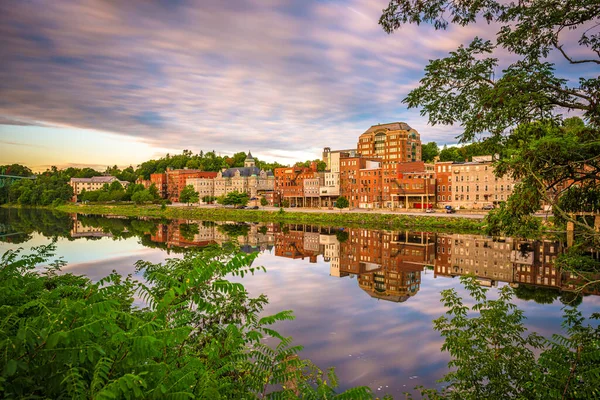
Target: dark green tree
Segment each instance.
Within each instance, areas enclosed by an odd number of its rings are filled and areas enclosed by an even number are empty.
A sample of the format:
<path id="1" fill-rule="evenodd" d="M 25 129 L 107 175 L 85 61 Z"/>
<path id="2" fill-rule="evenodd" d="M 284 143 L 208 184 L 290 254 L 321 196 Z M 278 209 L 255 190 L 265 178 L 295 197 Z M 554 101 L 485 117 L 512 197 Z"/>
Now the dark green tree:
<path id="1" fill-rule="evenodd" d="M 199 201 L 199 193 L 195 191 L 193 186 L 191 185 L 186 185 L 182 190 L 179 197 L 179 201 L 183 203 L 187 203 L 188 205 L 192 203 L 198 203 Z"/>
<path id="2" fill-rule="evenodd" d="M 429 142 L 429 143 L 422 145 L 422 152 L 421 150 L 422 157 L 422 161 L 429 163 L 433 162 L 436 156 L 440 155 L 440 151 L 438 146 L 436 142 Z"/>
<path id="3" fill-rule="evenodd" d="M 336 207 L 341 210 L 341 209 L 350 207 L 349 206 L 349 202 L 347 198 L 343 196 L 339 196 L 335 202 L 335 207 Z"/>
<path id="4" fill-rule="evenodd" d="M 268 202 L 266 198 L 264 197 L 262 197 L 260 201 L 261 206 L 266 207 L 268 204 Z"/>

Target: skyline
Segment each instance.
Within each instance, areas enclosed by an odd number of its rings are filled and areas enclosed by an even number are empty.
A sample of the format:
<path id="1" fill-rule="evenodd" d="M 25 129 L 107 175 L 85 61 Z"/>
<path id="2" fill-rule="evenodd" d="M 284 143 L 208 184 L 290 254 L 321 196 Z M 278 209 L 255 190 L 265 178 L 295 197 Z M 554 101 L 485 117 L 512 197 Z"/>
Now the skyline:
<path id="1" fill-rule="evenodd" d="M 439 58 L 475 37 L 492 38 L 498 29 L 482 24 L 436 32 L 431 26 L 404 26 L 394 35 L 386 35 L 377 22 L 388 0 L 356 1 L 237 0 L 225 3 L 221 1 L 134 1 L 121 4 L 86 1 L 74 5 L 65 1 L 8 1 L 0 3 L 0 45 L 4 54 L 0 70 L 0 163 L 23 163 L 38 172 L 50 166 L 89 166 L 102 169 L 109 165 L 125 166 L 187 149 L 194 152 L 214 150 L 223 155 L 249 150 L 261 160 L 287 163 L 319 157 L 323 147 L 354 148 L 358 136 L 374 124 L 403 120 L 420 133 L 423 143 L 454 144 L 461 127 L 430 126 L 417 109 L 408 110 L 402 99 L 416 86 L 429 59 Z M 564 78 L 585 76 L 580 66 L 569 66 L 551 57 Z"/>

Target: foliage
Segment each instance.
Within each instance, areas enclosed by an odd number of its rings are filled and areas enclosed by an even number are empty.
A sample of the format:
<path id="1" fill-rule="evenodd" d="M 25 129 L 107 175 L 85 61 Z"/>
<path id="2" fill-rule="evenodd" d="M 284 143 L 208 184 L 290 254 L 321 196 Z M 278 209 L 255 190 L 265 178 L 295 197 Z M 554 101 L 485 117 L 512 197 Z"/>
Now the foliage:
<path id="1" fill-rule="evenodd" d="M 281 203 L 282 203 L 281 206 L 285 208 L 286 208 L 290 207 L 290 203 L 288 199 L 283 199 Z"/>
<path id="2" fill-rule="evenodd" d="M 314 159 L 316 160 L 308 160 L 304 162 L 299 162 L 294 165 L 307 168 L 310 168 L 312 163 L 316 163 L 317 171 L 325 171 L 325 170 L 327 166 L 326 162 L 323 161 L 319 159 Z"/>
<path id="3" fill-rule="evenodd" d="M 422 149 L 421 151 L 422 157 L 422 161 L 429 163 L 433 162 L 436 156 L 437 157 L 440 153 L 440 151 L 438 146 L 436 142 L 430 142 L 422 145 Z"/>
<path id="4" fill-rule="evenodd" d="M 600 6 L 596 0 L 569 0 L 565 1 L 541 0 L 516 2 L 465 0 L 390 0 L 379 21 L 385 31 L 391 33 L 405 24 L 431 24 L 436 29 L 446 29 L 450 24 L 465 26 L 482 20 L 500 27 L 494 42 L 475 38 L 469 45 L 460 47 L 445 58 L 430 61 L 419 87 L 410 92 L 405 101 L 411 107 L 421 107 L 423 115 L 427 115 L 431 124 L 448 124 L 459 123 L 464 129 L 460 140 L 467 143 L 478 134 L 490 132 L 498 139 L 505 131 L 523 123 L 545 119 L 554 120 L 562 108 L 582 112 L 587 121 L 596 126 L 600 121 L 599 96 L 600 80 L 594 72 L 600 62 L 600 41 L 599 26 Z M 588 67 L 588 73 L 582 68 L 579 80 L 558 77 L 551 60 L 556 55 L 569 63 Z M 499 61 L 498 57 L 504 57 L 508 66 L 498 74 Z M 565 39 L 579 34 L 579 41 Z M 566 35 L 569 30 L 574 35 Z"/>
<path id="5" fill-rule="evenodd" d="M 199 201 L 199 193 L 196 191 L 192 185 L 186 185 L 181 191 L 179 198 L 179 201 L 183 203 L 187 203 L 188 205 L 192 203 L 198 203 Z"/>
<path id="6" fill-rule="evenodd" d="M 338 209 L 348 208 L 349 206 L 349 202 L 347 198 L 343 196 L 339 196 L 335 202 L 335 207 L 340 208 Z"/>
<path id="7" fill-rule="evenodd" d="M 444 339 L 442 350 L 449 352 L 452 358 L 448 366 L 453 369 L 441 381 L 447 386 L 441 391 L 420 388 L 422 397 L 430 399 L 580 399 L 597 398 L 600 394 L 600 328 L 586 325 L 581 313 L 570 307 L 565 309 L 563 325 L 567 335 L 555 334 L 550 340 L 533 333 L 528 334 L 523 325 L 524 314 L 512 302 L 513 291 L 508 285 L 501 289 L 497 300 L 489 300 L 486 295 L 487 289 L 481 287 L 473 275 L 460 278 L 476 303 L 471 307 L 466 306 L 454 289 L 442 291 L 442 301 L 448 310 L 445 315 L 434 321 L 434 328 L 439 331 Z M 600 314 L 593 314 L 591 319 L 598 319 Z M 540 356 L 536 359 L 536 351 L 541 351 Z"/>
<path id="8" fill-rule="evenodd" d="M 46 206 L 50 205 L 56 200 L 69 201 L 73 196 L 73 188 L 68 184 L 70 177 L 63 171 L 59 171 L 55 167 L 45 172 L 37 175 L 37 179 L 32 180 L 28 179 L 24 179 L 17 181 L 7 188 L 8 190 L 0 191 L 0 201 L 7 203 L 17 203 L 28 206 Z M 24 168 L 22 172 L 26 172 L 26 167 L 22 167 Z"/>
<path id="9" fill-rule="evenodd" d="M 462 218 L 448 218 L 419 215 L 409 216 L 398 214 L 368 213 L 361 213 L 303 212 L 301 208 L 293 212 L 286 212 L 258 210 L 246 210 L 170 207 L 162 211 L 160 206 L 147 205 L 143 206 L 113 205 L 115 206 L 85 205 L 81 206 L 66 205 L 58 207 L 58 210 L 67 212 L 138 217 L 147 217 L 181 219 L 191 219 L 213 221 L 262 222 L 272 222 L 295 223 L 382 229 L 406 229 L 480 233 L 483 226 L 482 220 Z"/>
<path id="10" fill-rule="evenodd" d="M 218 203 L 222 205 L 242 205 L 244 206 L 248 204 L 249 200 L 249 195 L 244 192 L 241 193 L 237 191 L 233 191 L 226 194 L 227 195 L 220 196 L 217 200 Z"/>
<path id="11" fill-rule="evenodd" d="M 145 190 L 135 192 L 130 199 L 137 204 L 141 204 L 155 200 L 155 198 L 152 194 L 148 189 L 143 189 Z"/>
<path id="12" fill-rule="evenodd" d="M 230 224 L 232 223 L 227 223 L 218 225 L 218 230 L 227 235 L 233 238 L 236 238 L 242 236 L 244 237 L 248 235 L 250 228 L 248 224 L 242 223 Z"/>
<path id="13" fill-rule="evenodd" d="M 346 231 L 341 230 L 336 232 L 336 239 L 337 239 L 339 243 L 343 243 L 347 241 L 349 239 L 349 235 L 347 231 Z"/>
<path id="14" fill-rule="evenodd" d="M 128 185 L 127 190 L 123 187 L 119 181 L 115 181 L 109 184 L 104 184 L 101 189 L 93 191 L 82 190 L 78 197 L 80 201 L 95 202 L 122 201 L 132 200 L 133 195 L 139 191 L 143 191 L 144 189 L 143 185 L 132 184 Z"/>
<path id="15" fill-rule="evenodd" d="M 202 197 L 202 201 L 207 204 L 211 204 L 212 203 L 216 200 L 217 200 L 217 197 L 209 195 L 207 195 Z"/>
<path id="16" fill-rule="evenodd" d="M 179 230 L 181 235 L 184 239 L 189 241 L 193 241 L 195 234 L 196 236 L 199 232 L 199 228 L 198 224 L 194 223 L 183 223 L 179 225 Z"/>
<path id="17" fill-rule="evenodd" d="M 149 160 L 140 164 L 135 172 L 136 176 L 140 176 L 144 179 L 150 179 L 150 175 L 154 173 L 164 173 L 168 168 L 179 169 L 185 168 L 198 169 L 205 171 L 219 171 L 223 168 L 243 167 L 246 153 L 242 152 L 235 153 L 232 157 L 217 155 L 214 150 L 208 152 L 200 151 L 197 155 L 189 150 L 183 150 L 182 154 L 176 155 L 167 154 L 166 156 L 156 160 Z M 286 166 L 276 162 L 272 163 L 268 163 L 254 158 L 256 166 L 261 169 L 268 170 Z"/>
<path id="18" fill-rule="evenodd" d="M 266 207 L 268 204 L 268 202 L 266 198 L 264 197 L 262 197 L 260 201 L 261 206 Z"/>
<path id="19" fill-rule="evenodd" d="M 140 283 L 114 273 L 96 283 L 84 277 L 58 273 L 63 262 L 57 261 L 41 273 L 35 270 L 51 256 L 52 246 L 35 248 L 33 254 L 19 257 L 18 251 L 5 252 L 0 265 L 0 322 L 0 383 L 0 395 L 4 398 L 164 398 L 168 399 L 201 398 L 258 398 L 260 394 L 273 398 L 291 398 L 296 395 L 307 398 L 372 398 L 368 388 L 356 388 L 338 396 L 325 381 L 325 375 L 308 361 L 299 359 L 296 354 L 302 349 L 269 327 L 277 321 L 293 319 L 290 310 L 259 318 L 267 297 L 250 298 L 242 285 L 225 280 L 225 276 L 252 274 L 261 268 L 250 267 L 256 256 L 214 247 L 201 253 L 188 253 L 181 259 L 169 259 L 163 265 L 139 261 L 136 268 L 143 273 L 147 283 Z M 260 341 L 269 334 L 280 342 L 274 349 Z M 140 296 L 148 307 L 136 308 L 133 303 L 136 296 Z M 335 386 L 336 378 L 332 373 L 328 379 Z"/>
<path id="20" fill-rule="evenodd" d="M 31 169 L 25 166 L 18 164 L 12 164 L 8 165 L 0 165 L 0 175 L 11 175 L 15 176 L 28 177 L 34 175 Z"/>

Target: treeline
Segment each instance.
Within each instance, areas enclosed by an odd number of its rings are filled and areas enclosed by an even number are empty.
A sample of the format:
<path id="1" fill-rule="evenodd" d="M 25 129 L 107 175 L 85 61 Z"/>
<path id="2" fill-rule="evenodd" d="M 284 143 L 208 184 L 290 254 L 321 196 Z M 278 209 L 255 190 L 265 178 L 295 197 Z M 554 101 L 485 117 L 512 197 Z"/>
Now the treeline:
<path id="1" fill-rule="evenodd" d="M 422 160 L 425 162 L 433 162 L 439 155 L 439 161 L 443 162 L 452 161 L 456 162 L 471 161 L 473 156 L 477 156 L 488 155 L 494 153 L 493 148 L 484 141 L 482 142 L 476 142 L 462 146 L 446 146 L 445 144 L 441 150 L 436 142 L 431 142 L 422 145 Z"/>

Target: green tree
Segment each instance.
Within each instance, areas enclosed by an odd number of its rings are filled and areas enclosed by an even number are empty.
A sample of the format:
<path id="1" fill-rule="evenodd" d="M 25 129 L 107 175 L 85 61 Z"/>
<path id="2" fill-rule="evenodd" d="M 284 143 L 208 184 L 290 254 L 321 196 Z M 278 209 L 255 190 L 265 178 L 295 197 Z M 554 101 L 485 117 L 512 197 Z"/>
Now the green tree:
<path id="1" fill-rule="evenodd" d="M 194 203 L 198 203 L 199 201 L 199 193 L 195 191 L 193 186 L 191 185 L 186 185 L 182 190 L 179 197 L 180 202 L 189 204 Z"/>
<path id="2" fill-rule="evenodd" d="M 146 283 L 113 273 L 95 284 L 85 277 L 59 272 L 64 262 L 50 262 L 52 246 L 35 248 L 31 255 L 21 256 L 15 251 L 6 252 L 0 262 L 0 318 L 3 322 L 0 328 L 0 397 L 5 398 L 201 398 L 263 398 L 271 387 L 270 398 L 359 399 L 373 398 L 368 388 L 356 388 L 339 395 L 335 394 L 336 380 L 334 373 L 325 374 L 308 361 L 297 356 L 301 348 L 269 327 L 278 321 L 294 319 L 290 310 L 272 315 L 262 315 L 267 300 L 264 295 L 252 299 L 241 284 L 227 281 L 227 277 L 251 274 L 265 269 L 251 266 L 257 254 L 245 254 L 222 248 L 211 247 L 203 251 L 186 253 L 181 259 L 168 259 L 163 265 L 140 261 L 136 265 L 137 272 L 143 273 Z M 261 341 L 268 336 L 278 341 L 273 349 Z M 142 298 L 148 307 L 140 308 L 133 304 L 135 298 Z M 49 265 L 44 271 L 40 265 Z M 293 387 L 284 386 L 293 381 Z"/>
<path id="3" fill-rule="evenodd" d="M 459 153 L 458 148 L 454 146 L 450 147 L 448 147 L 445 145 L 441 151 L 440 154 L 440 158 L 439 160 L 443 162 L 451 161 L 456 162 L 460 162 L 465 161 L 465 158 Z"/>
<path id="4" fill-rule="evenodd" d="M 429 163 L 434 161 L 435 157 L 439 155 L 440 151 L 438 146 L 436 142 L 429 142 L 429 143 L 422 145 L 422 152 L 421 150 L 422 157 L 422 161 Z"/>
<path id="5" fill-rule="evenodd" d="M 391 33 L 405 24 L 426 24 L 437 29 L 446 29 L 450 24 L 465 26 L 482 20 L 500 27 L 493 42 L 476 38 L 467 46 L 461 46 L 445 58 L 430 61 L 419 87 L 410 92 L 405 101 L 411 107 L 422 107 L 422 113 L 427 115 L 431 124 L 460 124 L 464 129 L 460 140 L 468 142 L 481 133 L 491 133 L 496 140 L 504 133 L 522 123 L 544 119 L 555 120 L 561 109 L 578 110 L 593 125 L 600 123 L 600 116 L 597 99 L 600 80 L 594 72 L 600 63 L 600 39 L 598 28 L 600 6 L 596 0 L 561 1 L 545 0 L 514 2 L 466 0 L 390 0 L 379 21 L 385 31 Z M 568 79 L 558 75 L 551 61 L 555 55 L 568 63 L 580 65 L 581 77 Z M 579 39 L 567 40 L 566 30 L 573 32 Z M 499 73 L 500 57 L 508 65 Z"/>
<path id="6" fill-rule="evenodd" d="M 339 196 L 335 202 L 335 207 L 336 207 L 341 210 L 341 209 L 350 207 L 349 206 L 349 202 L 347 198 L 343 196 Z"/>
<path id="7" fill-rule="evenodd" d="M 160 194 L 155 184 L 153 182 L 148 189 L 148 191 L 152 197 L 153 200 L 157 200 L 161 198 Z"/>
<path id="8" fill-rule="evenodd" d="M 584 325 L 585 321 L 580 312 L 570 307 L 565 309 L 564 319 L 565 335 L 554 335 L 552 339 L 545 339 L 535 333 L 528 333 L 523 324 L 524 314 L 512 302 L 513 291 L 509 286 L 503 286 L 497 300 L 487 299 L 487 290 L 479 285 L 474 276 L 460 277 L 475 303 L 472 307 L 467 307 L 454 289 L 442 291 L 442 302 L 448 309 L 445 315 L 434 321 L 434 327 L 445 339 L 441 350 L 449 352 L 452 359 L 449 363 L 451 371 L 441 380 L 446 388 L 441 391 L 421 388 L 421 397 L 431 399 L 586 399 L 600 397 L 600 368 L 597 361 L 600 356 L 600 330 L 599 326 Z M 600 313 L 592 314 L 592 319 L 600 319 Z M 536 351 L 541 354 L 536 358 Z"/>
<path id="9" fill-rule="evenodd" d="M 219 204 L 226 205 L 247 205 L 249 201 L 249 195 L 244 192 L 241 193 L 237 191 L 233 191 L 226 194 L 226 195 L 222 196 L 217 200 Z"/>
<path id="10" fill-rule="evenodd" d="M 183 223 L 179 225 L 179 229 L 181 236 L 185 239 L 189 241 L 193 241 L 195 234 L 196 236 L 199 232 L 199 228 L 198 224 L 192 223 Z"/>
<path id="11" fill-rule="evenodd" d="M 131 201 L 135 202 L 137 204 L 142 204 L 146 202 L 150 202 L 154 200 L 154 196 L 150 193 L 150 191 L 145 189 L 145 190 L 135 192 L 131 197 Z"/>
<path id="12" fill-rule="evenodd" d="M 202 201 L 205 203 L 210 204 L 217 200 L 217 197 L 209 195 L 207 195 L 202 197 Z"/>
<path id="13" fill-rule="evenodd" d="M 268 204 L 268 202 L 266 198 L 264 197 L 262 197 L 260 201 L 261 206 L 266 207 Z"/>

